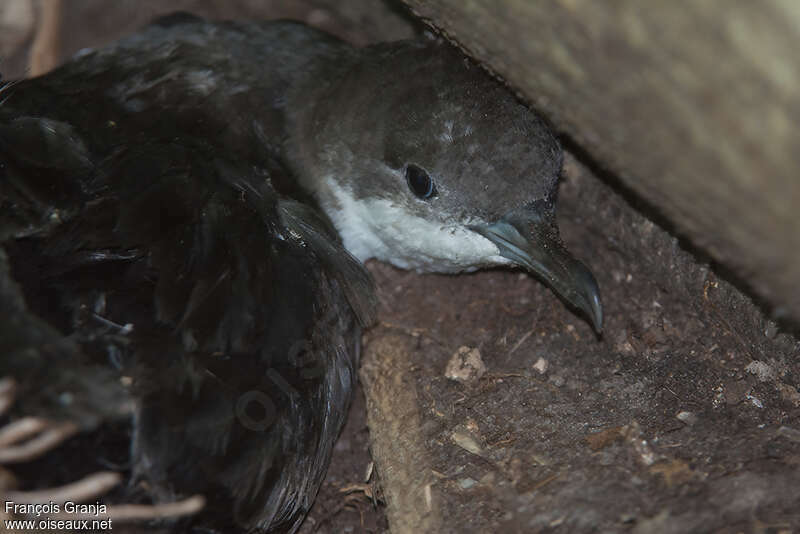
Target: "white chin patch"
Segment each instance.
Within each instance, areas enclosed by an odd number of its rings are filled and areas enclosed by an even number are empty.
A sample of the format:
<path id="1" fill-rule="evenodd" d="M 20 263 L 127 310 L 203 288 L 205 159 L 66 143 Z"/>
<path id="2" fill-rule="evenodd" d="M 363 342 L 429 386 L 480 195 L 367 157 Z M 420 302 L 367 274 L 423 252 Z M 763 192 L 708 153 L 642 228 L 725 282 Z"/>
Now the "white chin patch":
<path id="1" fill-rule="evenodd" d="M 429 272 L 454 272 L 471 271 L 484 266 L 510 264 L 509 260 L 499 255 L 497 246 L 484 237 L 462 226 L 445 226 L 440 223 L 409 214 L 399 206 L 386 199 L 358 199 L 329 178 L 327 184 L 334 200 L 330 204 L 323 200 L 322 206 L 335 225 L 347 250 L 361 261 L 373 258 L 388 262 L 400 268 Z"/>

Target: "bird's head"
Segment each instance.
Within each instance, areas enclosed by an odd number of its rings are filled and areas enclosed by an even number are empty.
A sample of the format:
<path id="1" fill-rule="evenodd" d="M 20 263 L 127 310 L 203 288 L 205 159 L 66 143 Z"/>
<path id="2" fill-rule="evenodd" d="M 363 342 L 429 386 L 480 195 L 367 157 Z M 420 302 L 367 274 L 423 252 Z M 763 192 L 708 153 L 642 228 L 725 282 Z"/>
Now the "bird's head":
<path id="1" fill-rule="evenodd" d="M 326 82 L 304 83 L 291 99 L 289 154 L 305 189 L 313 193 L 338 230 L 347 249 L 362 261 L 372 257 L 418 271 L 459 272 L 497 265 L 517 265 L 533 273 L 569 303 L 586 314 L 598 332 L 602 327 L 602 310 L 597 283 L 589 270 L 567 252 L 559 237 L 555 216 L 555 202 L 563 155 L 560 145 L 545 122 L 522 103 L 504 86 L 447 44 L 410 42 L 374 46 L 361 51 Z"/>

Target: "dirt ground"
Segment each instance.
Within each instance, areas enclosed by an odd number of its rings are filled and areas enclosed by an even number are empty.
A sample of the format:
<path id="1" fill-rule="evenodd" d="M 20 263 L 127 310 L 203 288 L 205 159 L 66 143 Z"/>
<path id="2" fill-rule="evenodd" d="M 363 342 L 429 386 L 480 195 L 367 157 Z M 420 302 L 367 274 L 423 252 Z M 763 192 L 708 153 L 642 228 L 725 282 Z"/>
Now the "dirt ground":
<path id="1" fill-rule="evenodd" d="M 300 532 L 386 532 L 460 532 L 793 532 L 800 527 L 800 342 L 771 320 L 717 268 L 653 220 L 653 211 L 620 191 L 612 177 L 601 178 L 575 158 L 568 159 L 560 192 L 559 219 L 568 248 L 591 267 L 601 287 L 606 313 L 605 333 L 600 337 L 541 284 L 520 272 L 494 271 L 455 276 L 417 275 L 374 262 L 369 266 L 378 283 L 382 305 L 381 323 L 366 334 L 362 376 L 367 400 L 358 395 L 316 504 Z M 136 27 L 160 10 L 188 9 L 213 18 L 292 17 L 318 24 L 358 43 L 410 36 L 413 27 L 392 9 L 369 1 L 186 0 L 167 2 L 72 0 L 64 17 L 62 56 L 108 41 Z M 125 460 L 92 458 L 91 435 L 66 445 L 70 465 L 51 458 L 16 472 L 22 481 L 51 481 Z M 0 37 L 1 70 L 8 78 L 23 73 L 35 29 Z M 464 382 L 448 378 L 448 363 L 463 346 L 486 367 Z"/>
<path id="2" fill-rule="evenodd" d="M 384 303 L 383 324 L 368 333 L 362 374 L 367 392 L 374 460 L 382 469 L 389 507 L 393 532 L 790 532 L 800 528 L 800 344 L 764 317 L 751 301 L 583 167 L 570 158 L 560 192 L 560 223 L 567 246 L 592 266 L 602 290 L 607 317 L 605 331 L 600 338 L 539 283 L 520 273 L 495 271 L 453 277 L 405 273 L 382 265 L 373 265 Z M 486 370 L 482 377 L 461 383 L 448 377 L 448 363 L 461 346 L 478 350 Z"/>

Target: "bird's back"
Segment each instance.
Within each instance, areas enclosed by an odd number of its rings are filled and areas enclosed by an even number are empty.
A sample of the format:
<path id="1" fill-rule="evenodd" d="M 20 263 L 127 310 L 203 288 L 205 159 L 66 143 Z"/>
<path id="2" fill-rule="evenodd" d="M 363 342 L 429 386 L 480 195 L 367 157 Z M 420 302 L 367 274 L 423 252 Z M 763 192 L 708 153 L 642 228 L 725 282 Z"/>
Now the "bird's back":
<path id="1" fill-rule="evenodd" d="M 341 52 L 341 43 L 307 28 L 286 22 L 260 26 L 215 25 L 182 18 L 162 22 L 110 48 L 89 53 L 46 76 L 6 87 L 0 109 L 0 246 L 0 305 L 14 313 L 16 322 L 0 329 L 0 343 L 5 349 L 0 375 L 16 375 L 26 386 L 19 409 L 77 418 L 86 428 L 125 415 L 125 405 L 135 403 L 132 476 L 147 479 L 156 500 L 200 492 L 213 502 L 211 523 L 294 529 L 312 503 L 346 412 L 357 362 L 359 321 L 368 322 L 372 307 L 371 284 L 362 266 L 345 252 L 324 218 L 311 206 L 279 194 L 273 184 L 293 183 L 281 160 L 283 92 L 311 57 Z"/>

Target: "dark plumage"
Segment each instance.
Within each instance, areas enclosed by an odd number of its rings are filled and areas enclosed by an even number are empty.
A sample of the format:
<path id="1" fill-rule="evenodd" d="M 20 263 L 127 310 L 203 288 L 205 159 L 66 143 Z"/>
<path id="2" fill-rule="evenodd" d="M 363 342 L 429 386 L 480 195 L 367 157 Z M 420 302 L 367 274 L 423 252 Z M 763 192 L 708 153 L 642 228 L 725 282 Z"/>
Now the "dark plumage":
<path id="1" fill-rule="evenodd" d="M 116 46 L 70 63 L 47 76 L 8 87 L 0 114 L 0 229 L 11 264 L 2 263 L 3 305 L 10 309 L 0 337 L 4 350 L 0 375 L 16 377 L 29 388 L 21 393 L 20 411 L 79 419 L 85 429 L 119 412 L 130 398 L 136 399 L 133 474 L 149 480 L 158 498 L 200 492 L 244 528 L 281 526 L 290 531 L 304 517 L 324 476 L 333 443 L 344 421 L 358 360 L 359 322 L 368 323 L 373 315 L 372 284 L 362 266 L 344 250 L 322 214 L 275 191 L 273 181 L 289 182 L 278 156 L 283 135 L 281 100 L 289 75 L 310 57 L 341 45 L 325 35 L 292 23 L 259 26 L 211 25 L 182 20 L 192 28 L 182 43 L 174 26 L 160 23 Z M 260 39 L 283 46 L 271 67 L 260 57 L 236 52 L 236 47 L 267 47 Z M 195 77 L 215 77 L 220 85 L 207 94 Z M 129 391 L 119 385 L 118 373 L 135 378 Z M 263 151 L 262 139 L 270 139 L 272 151 Z"/>
<path id="2" fill-rule="evenodd" d="M 135 478 L 146 480 L 156 501 L 199 493 L 208 497 L 208 511 L 199 521 L 228 532 L 232 523 L 243 529 L 296 530 L 315 497 L 346 414 L 358 362 L 360 329 L 374 319 L 375 301 L 370 279 L 360 262 L 346 251 L 338 235 L 359 259 L 375 257 L 423 270 L 457 271 L 495 264 L 518 264 L 535 272 L 600 327 L 602 319 L 596 285 L 589 271 L 562 248 L 554 221 L 555 187 L 561 163 L 560 147 L 544 123 L 497 83 L 446 45 L 436 42 L 399 43 L 356 50 L 323 33 L 295 23 L 209 23 L 190 17 L 173 15 L 106 49 L 87 53 L 46 76 L 7 87 L 0 98 L 0 253 L 0 307 L 8 319 L 0 325 L 0 376 L 15 376 L 24 387 L 16 411 L 70 419 L 87 429 L 108 421 L 126 421 L 133 408 L 132 470 Z M 409 224 L 407 233 L 375 206 L 390 206 Z M 434 224 L 430 241 L 413 236 L 427 223 Z M 392 63 L 398 78 L 384 71 Z"/>

